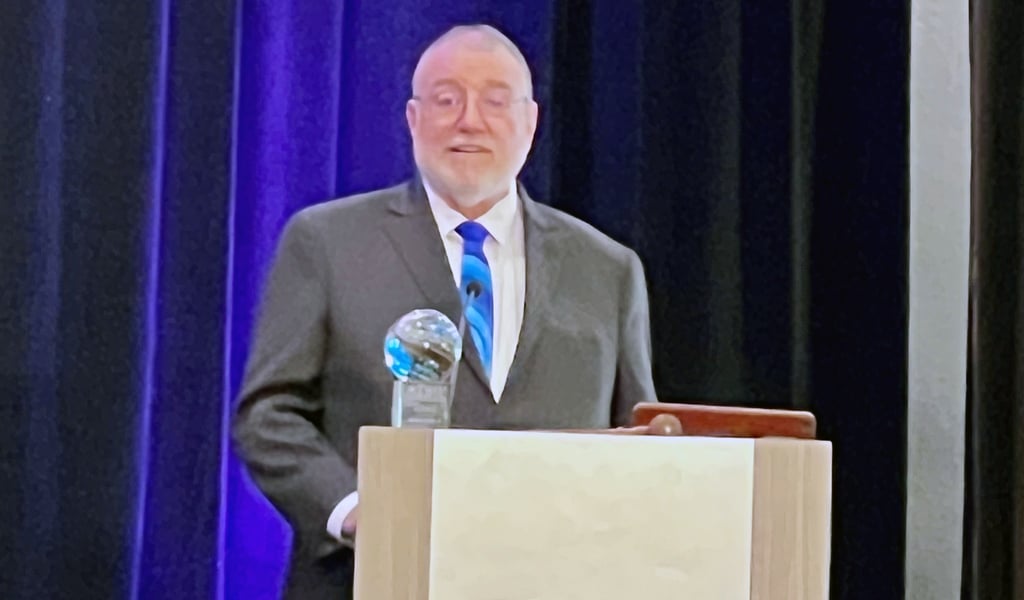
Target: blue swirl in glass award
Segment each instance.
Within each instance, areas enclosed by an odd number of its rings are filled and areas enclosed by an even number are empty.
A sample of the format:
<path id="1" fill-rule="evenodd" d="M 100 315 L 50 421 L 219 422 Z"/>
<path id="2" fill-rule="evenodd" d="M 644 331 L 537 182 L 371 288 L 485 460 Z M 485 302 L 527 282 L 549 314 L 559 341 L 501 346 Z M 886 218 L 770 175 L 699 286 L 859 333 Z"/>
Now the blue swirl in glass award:
<path id="1" fill-rule="evenodd" d="M 391 420 L 392 427 L 421 428 L 446 428 L 450 426 L 451 399 L 455 376 L 462 354 L 462 337 L 454 323 L 441 312 L 431 309 L 418 309 L 404 315 L 390 327 L 384 340 L 384 356 L 386 365 L 394 377 Z"/>

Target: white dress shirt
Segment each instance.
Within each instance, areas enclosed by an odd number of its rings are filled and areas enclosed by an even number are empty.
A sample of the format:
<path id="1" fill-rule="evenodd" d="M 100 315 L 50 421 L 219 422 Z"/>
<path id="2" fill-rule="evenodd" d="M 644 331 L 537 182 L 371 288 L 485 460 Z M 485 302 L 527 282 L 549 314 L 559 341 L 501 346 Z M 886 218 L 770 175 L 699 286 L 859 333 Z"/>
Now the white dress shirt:
<path id="1" fill-rule="evenodd" d="M 491 375 L 490 386 L 496 403 L 500 400 L 517 346 L 524 312 L 525 292 L 525 245 L 522 213 L 515 183 L 513 183 L 507 195 L 476 221 L 487 229 L 490 235 L 484 242 L 484 252 L 491 272 L 494 322 Z M 430 207 L 445 247 L 454 282 L 457 287 L 460 283 L 464 241 L 455 229 L 467 219 L 437 196 L 428 184 L 424 183 Z M 471 336 L 466 335 L 467 343 Z"/>
<path id="2" fill-rule="evenodd" d="M 500 401 L 517 347 L 523 318 L 525 302 L 525 238 L 522 210 L 514 180 L 507 194 L 475 222 L 486 228 L 490 235 L 485 241 L 483 250 L 491 271 L 494 323 L 490 386 L 495 403 Z M 455 287 L 460 285 L 463 250 L 463 239 L 455 230 L 466 218 L 440 198 L 424 179 L 423 182 L 429 205 L 445 248 Z M 327 531 L 338 540 L 344 539 L 341 531 L 344 520 L 358 503 L 358 492 L 353 492 L 344 498 L 334 509 L 328 519 Z M 467 344 L 471 336 L 466 335 Z"/>

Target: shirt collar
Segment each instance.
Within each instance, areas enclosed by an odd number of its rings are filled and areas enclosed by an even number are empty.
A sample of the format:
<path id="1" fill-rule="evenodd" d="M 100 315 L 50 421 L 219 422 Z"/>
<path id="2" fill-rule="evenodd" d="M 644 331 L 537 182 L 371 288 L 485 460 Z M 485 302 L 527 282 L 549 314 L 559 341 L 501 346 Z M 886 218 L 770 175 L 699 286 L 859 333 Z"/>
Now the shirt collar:
<path id="1" fill-rule="evenodd" d="M 509 192 L 486 213 L 475 221 L 484 226 L 495 241 L 502 245 L 508 242 L 511 238 L 516 218 L 518 205 L 517 183 L 513 180 L 509 188 Z M 457 228 L 461 224 L 467 220 L 465 216 L 452 208 L 435 192 L 425 178 L 422 181 L 428 202 L 441 236 L 445 237 Z"/>

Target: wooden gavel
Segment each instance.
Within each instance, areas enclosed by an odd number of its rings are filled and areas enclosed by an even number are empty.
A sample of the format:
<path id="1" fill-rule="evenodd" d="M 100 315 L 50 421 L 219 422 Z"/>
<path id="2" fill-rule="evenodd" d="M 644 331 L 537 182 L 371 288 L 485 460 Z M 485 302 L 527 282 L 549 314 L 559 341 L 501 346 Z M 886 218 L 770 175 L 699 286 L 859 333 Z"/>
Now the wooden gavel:
<path id="1" fill-rule="evenodd" d="M 597 430 L 566 430 L 570 432 L 593 433 L 620 435 L 647 435 L 670 436 L 680 436 L 684 434 L 682 425 L 679 419 L 674 415 L 662 413 L 653 417 L 649 423 L 627 427 L 621 427 L 613 429 Z"/>
<path id="2" fill-rule="evenodd" d="M 582 433 L 596 433 L 620 435 L 701 436 L 750 438 L 775 437 L 802 439 L 816 439 L 816 420 L 812 413 L 804 411 L 670 403 L 640 403 L 634 407 L 632 416 L 633 426 L 602 430 L 569 430 Z"/>

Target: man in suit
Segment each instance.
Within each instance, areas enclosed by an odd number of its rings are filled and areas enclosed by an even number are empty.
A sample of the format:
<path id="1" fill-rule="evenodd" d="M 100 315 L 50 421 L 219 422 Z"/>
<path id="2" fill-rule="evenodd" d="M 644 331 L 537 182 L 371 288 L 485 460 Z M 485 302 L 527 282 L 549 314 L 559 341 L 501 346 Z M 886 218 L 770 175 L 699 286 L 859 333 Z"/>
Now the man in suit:
<path id="1" fill-rule="evenodd" d="M 488 26 L 463 26 L 447 32 L 424 52 L 415 71 L 406 113 L 419 175 L 403 185 L 313 206 L 297 213 L 285 227 L 269 277 L 233 429 L 239 449 L 255 482 L 289 522 L 295 534 L 286 597 L 339 599 L 351 594 L 353 556 L 350 543 L 357 529 L 356 454 L 360 426 L 389 424 L 393 380 L 383 361 L 383 337 L 397 318 L 416 308 L 435 308 L 457 322 L 462 311 L 460 291 L 469 270 L 483 284 L 467 334 L 452 413 L 453 426 L 483 428 L 603 428 L 628 425 L 634 403 L 656 400 L 651 371 L 647 293 L 643 270 L 636 254 L 580 221 L 532 200 L 517 180 L 534 138 L 538 113 L 527 63 L 512 41 Z"/>

